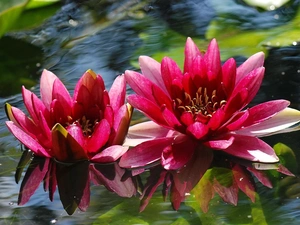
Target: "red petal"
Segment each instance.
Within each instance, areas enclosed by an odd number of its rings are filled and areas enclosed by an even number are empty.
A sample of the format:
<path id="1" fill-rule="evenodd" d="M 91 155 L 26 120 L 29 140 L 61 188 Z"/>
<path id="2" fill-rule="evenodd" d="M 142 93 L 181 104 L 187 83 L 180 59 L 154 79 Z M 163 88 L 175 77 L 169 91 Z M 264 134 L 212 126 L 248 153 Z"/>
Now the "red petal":
<path id="1" fill-rule="evenodd" d="M 205 145 L 213 149 L 217 149 L 218 150 L 222 149 L 226 149 L 233 143 L 235 138 L 234 137 L 234 136 L 229 135 L 224 137 L 223 137 L 217 140 L 211 140 L 204 142 Z"/>
<path id="2" fill-rule="evenodd" d="M 181 71 L 176 62 L 171 59 L 172 58 L 164 57 L 161 64 L 161 69 L 162 77 L 164 81 L 164 83 L 169 93 L 171 94 L 171 92 L 172 88 L 171 88 L 173 80 L 179 80 L 181 84 L 183 76 Z"/>
<path id="3" fill-rule="evenodd" d="M 121 158 L 119 164 L 121 167 L 128 168 L 133 168 L 142 167 L 154 162 L 160 160 L 162 155 L 163 149 L 170 145 L 171 145 L 175 138 L 171 137 L 169 138 L 161 138 L 149 141 L 144 142 L 131 149 L 124 154 Z"/>
<path id="4" fill-rule="evenodd" d="M 36 155 L 46 157 L 51 157 L 47 150 L 36 140 L 34 139 L 30 136 L 24 131 L 17 126 L 11 121 L 6 121 L 6 124 L 8 128 L 15 137 L 22 143 L 36 154 Z"/>
<path id="5" fill-rule="evenodd" d="M 222 69 L 222 79 L 224 92 L 225 92 L 227 96 L 228 98 L 231 94 L 235 86 L 236 74 L 236 63 L 234 59 L 232 58 L 230 58 L 223 64 Z"/>
<path id="6" fill-rule="evenodd" d="M 99 123 L 95 125 L 94 131 L 91 136 L 91 137 L 88 138 L 86 142 L 86 150 L 90 155 L 90 153 L 94 154 L 98 152 L 107 142 L 110 136 L 111 128 L 107 120 L 104 119 L 99 122 Z"/>
<path id="7" fill-rule="evenodd" d="M 166 106 L 163 106 L 161 110 L 162 110 L 162 114 L 165 120 L 168 125 L 168 127 L 173 128 L 176 130 L 181 130 L 182 128 L 182 126 L 180 122 L 175 115 L 173 111 L 169 110 Z"/>
<path id="8" fill-rule="evenodd" d="M 207 134 L 208 134 L 209 130 L 208 126 L 205 124 L 198 122 L 196 122 L 187 127 L 187 133 L 191 134 L 192 135 L 197 139 L 201 139 L 202 138 Z"/>
<path id="9" fill-rule="evenodd" d="M 152 86 L 156 86 L 151 81 L 141 74 L 133 71 L 126 71 L 125 74 L 126 81 L 136 94 L 149 100 L 149 101 L 156 102 L 154 97 L 153 96 L 153 91 Z"/>
<path id="10" fill-rule="evenodd" d="M 191 71 L 194 65 L 193 64 L 194 58 L 199 55 L 200 55 L 200 52 L 198 48 L 191 38 L 189 37 L 188 37 L 186 42 L 184 54 L 185 54 L 184 69 L 184 73 L 188 72 L 192 72 Z"/>
<path id="11" fill-rule="evenodd" d="M 271 147 L 267 144 L 261 140 L 255 137 L 246 136 L 238 135 L 232 135 L 234 138 L 234 142 L 227 148 L 222 150 L 231 155 L 252 161 L 271 163 L 278 162 L 278 158 L 275 153 L 272 147 Z"/>
<path id="12" fill-rule="evenodd" d="M 275 101 L 270 101 L 259 104 L 249 109 L 249 116 L 247 120 L 243 125 L 245 127 L 250 126 L 263 121 L 271 117 L 275 114 L 281 111 L 287 107 L 290 103 L 289 101 L 283 100 L 273 100 Z"/>
<path id="13" fill-rule="evenodd" d="M 185 165 L 186 165 L 193 155 L 196 147 L 196 143 L 193 140 L 186 136 L 177 136 L 172 144 L 163 149 L 162 160 L 162 164 L 165 169 L 170 170 L 176 170 L 183 167 Z"/>
<path id="14" fill-rule="evenodd" d="M 262 67 L 264 63 L 264 53 L 262 52 L 260 52 L 253 55 L 249 58 L 241 65 L 238 67 L 237 71 L 236 80 L 236 84 L 248 74 L 253 70 L 257 68 Z"/>
<path id="15" fill-rule="evenodd" d="M 112 107 L 115 113 L 117 112 L 122 105 L 124 105 L 126 92 L 126 85 L 125 76 L 123 75 L 119 76 L 114 80 L 114 81 L 109 91 L 110 104 Z"/>
<path id="16" fill-rule="evenodd" d="M 207 72 L 208 78 L 208 82 L 213 82 L 222 80 L 221 79 L 220 74 L 221 76 L 221 64 L 220 53 L 218 45 L 216 39 L 212 39 L 205 54 L 204 55 L 204 60 L 205 58 Z"/>
<path id="17" fill-rule="evenodd" d="M 152 102 L 145 98 L 137 95 L 131 95 L 127 97 L 127 101 L 135 108 L 136 108 L 141 111 L 152 120 L 158 124 L 167 126 L 167 124 L 162 114 L 161 109 L 161 108 Z"/>
<path id="18" fill-rule="evenodd" d="M 155 60 L 147 56 L 140 56 L 139 58 L 139 62 L 142 73 L 148 79 L 159 87 L 167 94 L 168 92 L 164 84 L 163 79 L 161 73 L 161 64 L 159 63 Z M 126 75 L 126 72 L 125 73 Z"/>
<path id="19" fill-rule="evenodd" d="M 40 85 L 40 89 L 41 97 L 42 101 L 48 110 L 50 109 L 50 105 L 53 99 L 52 97 L 53 89 L 53 84 L 56 79 L 59 79 L 56 75 L 49 71 L 44 69 L 41 76 Z"/>

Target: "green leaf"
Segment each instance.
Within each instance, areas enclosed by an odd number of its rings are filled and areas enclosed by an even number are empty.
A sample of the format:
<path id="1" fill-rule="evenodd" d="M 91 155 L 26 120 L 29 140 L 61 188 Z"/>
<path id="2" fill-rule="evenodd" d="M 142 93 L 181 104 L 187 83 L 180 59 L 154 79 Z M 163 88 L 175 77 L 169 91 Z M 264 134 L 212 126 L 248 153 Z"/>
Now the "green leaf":
<path id="1" fill-rule="evenodd" d="M 1 2 L 0 11 L 0 37 L 8 30 L 11 28 L 11 27 L 17 20 L 21 14 L 28 1 L 26 0 L 16 0 L 12 1 L 4 0 L 5 1 Z"/>
<path id="2" fill-rule="evenodd" d="M 207 39 L 217 38 L 219 46 L 221 50 L 221 55 L 223 60 L 233 56 L 242 55 L 248 57 L 255 53 L 259 51 L 267 52 L 267 46 L 274 46 L 276 47 L 293 45 L 300 41 L 299 31 L 300 27 L 300 9 L 294 19 L 284 25 L 268 29 L 260 30 L 248 30 L 250 31 L 241 30 L 236 26 L 234 26 L 226 21 L 214 20 L 209 25 L 206 35 Z"/>
<path id="3" fill-rule="evenodd" d="M 291 148 L 286 145 L 282 143 L 278 143 L 272 147 L 274 148 L 276 154 L 279 158 L 280 159 L 280 163 L 284 165 L 286 167 L 293 173 L 297 173 L 298 166 L 297 163 L 296 157 L 294 152 Z"/>
<path id="4" fill-rule="evenodd" d="M 43 7 L 47 6 L 60 2 L 60 0 L 30 0 L 26 6 L 26 9 L 30 9 Z"/>

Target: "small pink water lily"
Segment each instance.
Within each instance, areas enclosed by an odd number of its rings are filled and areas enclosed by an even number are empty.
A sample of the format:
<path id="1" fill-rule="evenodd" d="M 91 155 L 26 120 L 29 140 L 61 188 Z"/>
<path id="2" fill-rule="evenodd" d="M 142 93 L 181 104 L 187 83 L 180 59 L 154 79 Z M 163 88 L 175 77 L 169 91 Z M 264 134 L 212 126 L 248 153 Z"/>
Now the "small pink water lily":
<path id="1" fill-rule="evenodd" d="M 185 58 L 183 72 L 171 58 L 164 57 L 161 64 L 148 56 L 140 56 L 139 61 L 142 74 L 132 71 L 125 71 L 125 79 L 136 94 L 128 96 L 128 102 L 149 117 L 152 121 L 138 124 L 130 128 L 126 144 L 134 147 L 123 155 L 120 161 L 121 166 L 127 168 L 134 168 L 143 167 L 160 161 L 165 170 L 178 170 L 188 163 L 196 152 L 208 147 L 212 150 L 221 151 L 231 155 L 255 162 L 274 163 L 279 160 L 271 146 L 264 142 L 259 137 L 282 132 L 286 129 L 300 120 L 300 111 L 288 108 L 289 102 L 285 100 L 276 100 L 262 103 L 250 108 L 246 107 L 257 93 L 261 85 L 265 69 L 263 65 L 265 55 L 261 52 L 253 55 L 237 68 L 234 58 L 228 59 L 222 66 L 219 49 L 215 38 L 211 41 L 206 52 L 202 54 L 192 39 L 188 37 L 185 48 Z"/>
<path id="2" fill-rule="evenodd" d="M 122 146 L 124 140 L 127 133 L 132 111 L 131 107 L 125 104 L 126 83 L 123 75 L 116 78 L 109 92 L 105 90 L 104 82 L 101 76 L 96 74 L 91 69 L 85 72 L 78 82 L 75 88 L 73 97 L 72 98 L 66 88 L 59 78 L 50 71 L 44 70 L 41 77 L 40 84 L 40 88 L 41 100 L 35 94 L 23 87 L 22 92 L 24 102 L 29 114 L 29 118 L 19 109 L 6 103 L 6 111 L 8 116 L 11 121 L 6 122 L 7 127 L 19 141 L 32 151 L 35 155 L 45 157 L 52 157 L 59 161 L 68 162 L 72 162 L 80 160 L 88 160 L 103 163 L 116 161 L 120 156 L 126 152 L 128 148 Z"/>

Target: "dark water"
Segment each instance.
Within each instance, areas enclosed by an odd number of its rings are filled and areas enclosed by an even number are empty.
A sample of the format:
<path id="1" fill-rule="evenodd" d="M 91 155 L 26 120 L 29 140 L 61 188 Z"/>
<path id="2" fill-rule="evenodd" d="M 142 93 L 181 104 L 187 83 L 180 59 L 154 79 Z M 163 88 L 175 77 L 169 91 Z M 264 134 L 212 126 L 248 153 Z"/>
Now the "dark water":
<path id="1" fill-rule="evenodd" d="M 101 1 L 91 0 L 87 1 L 62 1 L 57 12 L 40 26 L 26 30 L 8 32 L 0 41 L 1 96 L 0 101 L 1 105 L 7 102 L 24 110 L 20 92 L 22 84 L 39 94 L 39 77 L 43 68 L 50 70 L 60 78 L 71 92 L 79 78 L 89 68 L 102 75 L 108 88 L 116 76 L 128 69 L 139 70 L 136 66 L 138 55 L 148 55 L 160 59 L 164 54 L 183 61 L 183 48 L 187 36 L 193 37 L 205 50 L 210 34 L 214 34 L 220 45 L 223 58 L 235 57 L 238 63 L 242 63 L 250 54 L 262 50 L 266 52 L 266 76 L 260 91 L 253 103 L 282 98 L 290 100 L 292 107 L 300 109 L 300 38 L 293 39 L 287 44 L 290 36 L 280 37 L 282 33 L 299 29 L 299 1 L 290 1 L 280 8 L 270 11 L 248 6 L 242 0 L 211 1 L 207 0 L 135 1 Z M 164 202 L 159 191 L 155 195 L 144 212 L 139 213 L 139 199 L 136 197 L 128 199 L 119 197 L 100 186 L 91 186 L 91 202 L 87 212 L 76 211 L 71 217 L 66 213 L 56 192 L 52 203 L 41 185 L 25 206 L 18 206 L 17 202 L 20 185 L 14 182 L 15 169 L 21 155 L 20 144 L 14 139 L 5 126 L 6 116 L 3 107 L 0 114 L 0 224 L 163 224 L 298 224 L 300 220 L 300 182 L 296 181 L 282 189 L 283 200 L 274 194 L 278 188 L 270 189 L 259 185 L 257 203 L 251 203 L 242 193 L 237 207 L 224 203 L 218 195 L 211 201 L 209 213 L 203 214 L 194 196 L 190 196 L 178 211 L 174 211 L 168 201 Z M 282 141 L 294 150 L 298 163 L 300 155 L 299 131 L 265 139 L 272 145 Z"/>

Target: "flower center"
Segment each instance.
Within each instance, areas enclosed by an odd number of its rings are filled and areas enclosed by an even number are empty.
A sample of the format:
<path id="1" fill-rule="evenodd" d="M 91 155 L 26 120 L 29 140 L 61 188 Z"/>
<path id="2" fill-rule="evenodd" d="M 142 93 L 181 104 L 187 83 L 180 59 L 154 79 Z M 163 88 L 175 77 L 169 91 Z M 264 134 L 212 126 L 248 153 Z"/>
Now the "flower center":
<path id="1" fill-rule="evenodd" d="M 204 116 L 207 122 L 209 120 L 208 119 L 212 117 L 216 110 L 220 108 L 225 106 L 227 101 L 225 100 L 220 100 L 217 95 L 217 91 L 213 90 L 211 94 L 208 93 L 207 88 L 199 87 L 193 98 L 187 93 L 185 91 L 183 99 L 176 98 L 175 102 L 176 106 L 176 108 L 180 110 L 182 112 L 189 112 L 193 114 L 194 118 L 195 119 L 199 117 L 199 116 L 203 117 Z"/>
<path id="2" fill-rule="evenodd" d="M 95 125 L 96 125 L 97 121 L 96 119 L 93 123 L 91 120 L 86 119 L 86 117 L 84 116 L 78 121 L 81 126 L 84 136 L 89 136 L 93 133 Z"/>

